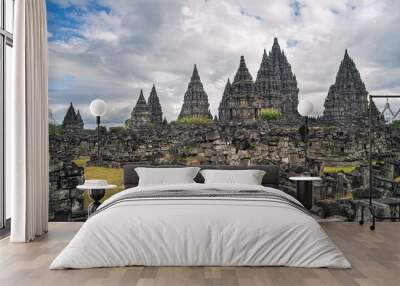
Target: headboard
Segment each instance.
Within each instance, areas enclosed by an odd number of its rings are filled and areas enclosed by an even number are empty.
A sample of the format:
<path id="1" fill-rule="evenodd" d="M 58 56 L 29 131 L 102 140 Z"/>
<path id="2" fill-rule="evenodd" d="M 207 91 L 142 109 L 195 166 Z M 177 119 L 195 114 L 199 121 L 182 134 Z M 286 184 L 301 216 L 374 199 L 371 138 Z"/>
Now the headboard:
<path id="1" fill-rule="evenodd" d="M 201 165 L 200 168 L 203 169 L 209 169 L 232 170 L 250 170 L 252 169 L 263 170 L 267 173 L 263 176 L 262 185 L 275 188 L 279 188 L 279 176 L 280 178 L 279 170 L 279 166 L 273 165 L 267 165 L 245 166 L 237 166 L 215 165 Z M 183 165 L 159 165 L 155 166 L 147 165 L 138 165 L 128 164 L 123 167 L 123 171 L 124 175 L 123 179 L 124 187 L 125 189 L 138 186 L 139 178 L 135 170 L 136 167 L 162 168 L 172 168 L 187 167 Z M 202 175 L 198 173 L 194 180 L 198 183 L 204 183 L 204 179 Z"/>

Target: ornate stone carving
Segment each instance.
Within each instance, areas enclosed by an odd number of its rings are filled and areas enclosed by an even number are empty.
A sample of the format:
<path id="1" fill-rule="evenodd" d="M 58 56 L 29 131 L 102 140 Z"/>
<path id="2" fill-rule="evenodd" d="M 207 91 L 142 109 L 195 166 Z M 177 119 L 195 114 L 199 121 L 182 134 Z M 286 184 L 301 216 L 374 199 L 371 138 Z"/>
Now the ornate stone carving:
<path id="1" fill-rule="evenodd" d="M 331 122 L 352 123 L 366 123 L 369 115 L 368 98 L 368 93 L 362 80 L 359 72 L 354 62 L 348 54 L 347 49 L 336 76 L 336 81 L 329 89 L 328 95 L 324 104 L 325 109 L 323 115 L 323 120 Z M 371 104 L 373 119 L 378 121 L 384 124 L 384 120 L 380 113 L 376 107 L 374 101 Z"/>
<path id="2" fill-rule="evenodd" d="M 126 121 L 126 125 L 128 128 L 137 127 L 141 127 L 149 125 L 151 122 L 151 115 L 149 105 L 147 104 L 145 99 L 143 95 L 143 91 L 141 89 L 140 94 L 136 104 L 131 113 L 131 118 Z"/>
<path id="3" fill-rule="evenodd" d="M 63 120 L 62 126 L 65 134 L 74 134 L 82 132 L 84 125 L 84 123 L 82 119 L 79 111 L 76 113 L 74 108 L 72 102 L 71 102 Z"/>
<path id="4" fill-rule="evenodd" d="M 212 119 L 212 116 L 210 112 L 209 107 L 208 97 L 204 89 L 198 73 L 196 65 L 195 64 L 191 79 L 188 85 L 188 88 L 184 96 L 184 102 L 181 109 L 178 119 L 185 117 L 206 117 Z"/>
<path id="5" fill-rule="evenodd" d="M 277 38 L 275 38 L 272 48 L 268 56 L 265 50 L 264 51 L 262 61 L 259 68 L 255 84 L 257 90 L 264 100 L 264 107 L 277 109 L 282 111 L 283 114 L 287 116 L 298 116 L 297 109 L 299 88 L 298 90 L 296 77 L 292 71 L 291 67 L 284 53 L 280 48 Z"/>
<path id="6" fill-rule="evenodd" d="M 163 119 L 162 120 L 163 117 L 161 105 L 156 91 L 155 85 L 153 84 L 148 101 L 148 103 L 150 110 L 151 122 L 155 124 L 161 124 Z"/>
<path id="7" fill-rule="evenodd" d="M 275 37 L 272 49 L 268 54 L 265 49 L 255 83 L 253 83 L 251 76 L 247 69 L 243 60 L 236 76 L 239 81 L 231 85 L 227 83 L 219 108 L 219 116 L 221 121 L 251 121 L 257 119 L 259 110 L 263 108 L 272 108 L 280 110 L 286 118 L 297 119 L 299 116 L 297 112 L 298 98 L 299 88 L 298 90 L 296 77 L 293 73 L 290 65 L 283 51 L 281 51 L 277 38 Z M 234 97 L 231 93 L 235 93 Z"/>
<path id="8" fill-rule="evenodd" d="M 240 64 L 232 84 L 228 80 L 219 109 L 219 120 L 222 122 L 249 121 L 253 121 L 258 119 L 259 112 L 263 105 L 262 97 L 256 92 L 256 87 L 246 65 L 244 56 L 241 56 Z"/>

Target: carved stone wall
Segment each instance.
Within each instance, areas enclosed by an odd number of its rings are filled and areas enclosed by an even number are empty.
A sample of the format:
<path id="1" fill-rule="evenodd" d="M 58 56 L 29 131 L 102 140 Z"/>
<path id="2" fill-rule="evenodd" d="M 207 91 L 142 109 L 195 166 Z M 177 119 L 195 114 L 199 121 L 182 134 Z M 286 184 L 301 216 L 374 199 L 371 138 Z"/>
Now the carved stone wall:
<path id="1" fill-rule="evenodd" d="M 226 124 L 214 123 L 203 125 L 189 125 L 169 124 L 147 128 L 119 129 L 108 131 L 103 130 L 101 137 L 103 164 L 111 166 L 116 166 L 131 162 L 140 162 L 152 164 L 169 164 L 173 163 L 247 165 L 271 162 L 275 163 L 302 164 L 304 159 L 304 145 L 298 130 L 301 125 L 287 124 L 283 121 L 268 121 L 251 125 L 241 124 Z M 333 126 L 317 123 L 313 123 L 310 127 L 310 137 L 309 158 L 314 164 L 338 164 L 351 162 L 355 164 L 366 162 L 368 146 L 367 139 L 367 128 L 357 125 L 346 127 L 346 125 Z M 95 150 L 97 139 L 95 131 L 85 131 L 79 135 L 62 135 L 50 136 L 50 157 L 62 159 L 67 157 L 74 158 L 81 156 L 95 156 Z M 391 156 L 391 150 L 397 148 L 394 132 L 381 128 L 374 131 L 373 141 L 375 153 L 379 153 L 383 156 Z"/>
<path id="2" fill-rule="evenodd" d="M 157 165 L 164 164 L 207 165 L 219 164 L 224 165 L 240 165 L 279 164 L 281 171 L 281 188 L 291 194 L 295 194 L 295 184 L 287 178 L 304 173 L 304 143 L 298 131 L 300 126 L 283 120 L 245 124 L 228 124 L 214 123 L 203 125 L 186 125 L 172 124 L 143 128 L 101 130 L 102 165 L 119 168 L 128 163 Z M 310 173 L 323 176 L 323 182 L 315 184 L 315 200 L 317 204 L 316 212 L 326 217 L 334 213 L 354 217 L 353 203 L 347 199 L 354 195 L 360 197 L 366 192 L 368 180 L 367 153 L 368 149 L 367 128 L 357 125 L 351 126 L 343 125 L 333 126 L 313 121 L 310 127 L 310 144 L 308 155 L 310 162 Z M 88 164 L 96 163 L 96 132 L 87 130 L 79 136 L 73 135 L 50 136 L 50 154 L 52 158 L 67 162 L 82 156 L 90 156 L 91 160 Z M 380 162 L 390 159 L 400 160 L 400 133 L 396 129 L 383 128 L 374 130 L 373 138 L 374 154 L 380 154 L 373 160 Z M 51 175 L 61 174 L 62 179 L 57 179 L 57 187 L 52 188 L 51 200 L 55 200 L 54 205 L 67 203 L 65 196 L 69 189 L 60 183 L 65 181 L 77 183 L 83 174 L 72 176 L 62 175 L 66 172 L 57 168 Z M 354 166 L 355 170 L 349 174 L 327 174 L 323 173 L 325 166 L 349 166 Z M 381 172 L 382 167 L 376 166 L 377 172 Z M 339 205 L 338 197 L 342 198 Z"/>
<path id="3" fill-rule="evenodd" d="M 64 162 L 56 160 L 50 161 L 49 186 L 49 221 L 80 221 L 85 219 L 86 215 L 83 204 L 83 191 L 76 189 L 77 185 L 82 184 L 84 180 L 83 175 L 84 174 L 83 169 L 70 162 Z"/>

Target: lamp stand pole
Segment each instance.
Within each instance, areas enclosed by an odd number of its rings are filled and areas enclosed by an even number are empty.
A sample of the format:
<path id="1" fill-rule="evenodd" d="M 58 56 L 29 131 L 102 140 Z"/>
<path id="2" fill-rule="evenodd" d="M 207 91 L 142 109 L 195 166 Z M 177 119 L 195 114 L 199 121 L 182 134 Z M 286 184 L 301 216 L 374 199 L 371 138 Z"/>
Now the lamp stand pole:
<path id="1" fill-rule="evenodd" d="M 304 148 L 305 156 L 305 160 L 304 165 L 306 170 L 307 170 L 307 166 L 308 160 L 307 156 L 308 146 L 308 116 L 305 116 L 305 124 L 304 141 L 305 146 Z"/>
<path id="2" fill-rule="evenodd" d="M 99 167 L 101 162 L 100 157 L 100 116 L 96 116 L 97 132 L 97 164 Z"/>

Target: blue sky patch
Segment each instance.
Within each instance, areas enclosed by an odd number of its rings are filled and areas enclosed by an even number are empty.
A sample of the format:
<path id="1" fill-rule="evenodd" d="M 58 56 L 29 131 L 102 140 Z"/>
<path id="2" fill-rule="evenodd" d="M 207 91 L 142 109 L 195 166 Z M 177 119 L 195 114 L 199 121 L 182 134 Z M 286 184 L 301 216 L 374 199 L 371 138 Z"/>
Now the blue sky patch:
<path id="1" fill-rule="evenodd" d="M 290 6 L 292 10 L 292 15 L 296 17 L 302 16 L 301 15 L 301 8 L 303 7 L 298 0 L 292 0 L 290 4 Z"/>
<path id="2" fill-rule="evenodd" d="M 298 41 L 293 39 L 289 39 L 288 41 L 287 39 L 287 47 L 289 48 L 293 48 L 297 46 L 299 42 Z"/>
<path id="3" fill-rule="evenodd" d="M 111 9 L 107 7 L 100 5 L 94 1 L 90 1 L 88 5 L 83 7 L 75 5 L 70 5 L 66 7 L 60 5 L 54 0 L 46 0 L 47 10 L 47 18 L 48 30 L 51 35 L 48 41 L 54 41 L 61 40 L 65 41 L 73 37 L 82 37 L 79 30 L 84 21 L 84 16 L 89 13 L 98 12 L 102 12 L 110 13 Z"/>
<path id="4" fill-rule="evenodd" d="M 240 11 L 240 13 L 245 16 L 251 17 L 256 19 L 260 21 L 263 20 L 261 16 L 255 15 L 253 15 L 248 12 L 243 8 L 241 6 Z"/>

